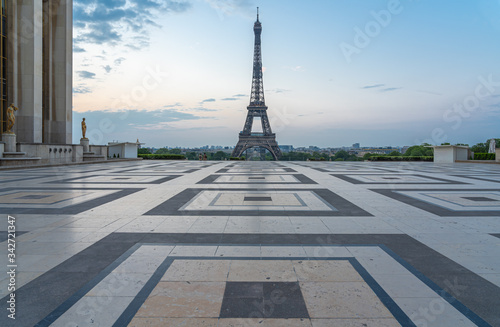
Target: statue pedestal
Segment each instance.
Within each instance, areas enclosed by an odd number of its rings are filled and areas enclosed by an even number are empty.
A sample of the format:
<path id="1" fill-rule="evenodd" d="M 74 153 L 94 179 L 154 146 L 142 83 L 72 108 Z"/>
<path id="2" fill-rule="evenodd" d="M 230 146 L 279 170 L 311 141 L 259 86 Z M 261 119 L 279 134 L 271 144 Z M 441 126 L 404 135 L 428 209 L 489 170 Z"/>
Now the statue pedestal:
<path id="1" fill-rule="evenodd" d="M 84 152 L 89 152 L 89 139 L 87 138 L 81 138 L 80 141 L 80 143 L 83 147 L 83 152 L 86 153 Z"/>
<path id="2" fill-rule="evenodd" d="M 5 143 L 4 150 L 4 152 L 16 152 L 16 135 L 13 133 L 5 133 L 2 135 L 2 139 Z"/>

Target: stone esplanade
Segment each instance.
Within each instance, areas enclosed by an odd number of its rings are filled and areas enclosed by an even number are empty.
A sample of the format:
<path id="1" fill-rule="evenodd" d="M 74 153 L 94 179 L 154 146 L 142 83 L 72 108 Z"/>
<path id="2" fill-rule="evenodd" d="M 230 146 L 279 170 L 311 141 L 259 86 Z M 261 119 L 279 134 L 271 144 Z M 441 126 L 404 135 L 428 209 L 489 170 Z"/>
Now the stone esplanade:
<path id="1" fill-rule="evenodd" d="M 8 257 L 8 214 L 15 225 L 16 241 L 15 255 L 16 321 L 8 318 L 9 285 L 13 279 L 6 273 L 0 274 L 1 326 L 199 326 L 500 326 L 500 166 L 475 164 L 307 162 L 277 162 L 144 161 L 0 171 L 0 192 L 2 267 L 7 273 Z"/>

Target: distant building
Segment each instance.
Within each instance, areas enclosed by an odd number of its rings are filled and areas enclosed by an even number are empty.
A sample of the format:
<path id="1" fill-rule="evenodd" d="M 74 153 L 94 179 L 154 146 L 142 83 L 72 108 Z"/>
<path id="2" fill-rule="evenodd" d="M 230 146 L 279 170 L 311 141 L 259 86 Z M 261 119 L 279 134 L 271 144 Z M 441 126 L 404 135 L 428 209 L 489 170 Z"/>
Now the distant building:
<path id="1" fill-rule="evenodd" d="M 292 152 L 294 149 L 292 145 L 279 145 L 279 147 L 283 153 Z"/>
<path id="2" fill-rule="evenodd" d="M 354 143 L 352 146 L 353 149 L 359 149 L 360 147 L 360 143 Z"/>
<path id="3" fill-rule="evenodd" d="M 315 146 L 309 146 L 309 150 L 312 151 L 318 151 L 321 149 L 319 147 Z"/>

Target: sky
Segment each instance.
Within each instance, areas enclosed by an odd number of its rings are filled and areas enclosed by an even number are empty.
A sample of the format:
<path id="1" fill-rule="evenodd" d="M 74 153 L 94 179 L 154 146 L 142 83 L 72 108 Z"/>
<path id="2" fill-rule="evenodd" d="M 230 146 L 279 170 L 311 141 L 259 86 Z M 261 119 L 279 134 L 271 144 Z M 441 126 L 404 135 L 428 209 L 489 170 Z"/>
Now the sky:
<path id="1" fill-rule="evenodd" d="M 147 147 L 195 147 L 207 145 L 235 146 L 245 121 L 251 86 L 256 7 L 260 7 L 265 98 L 272 129 L 280 145 L 332 147 L 349 146 L 357 142 L 364 146 L 401 146 L 419 144 L 463 143 L 472 145 L 500 135 L 500 0 L 308 0 L 74 0 L 73 91 L 73 142 L 77 143 L 81 136 L 80 121 L 86 117 L 87 136 L 92 144 L 105 144 L 111 141 L 141 141 Z"/>

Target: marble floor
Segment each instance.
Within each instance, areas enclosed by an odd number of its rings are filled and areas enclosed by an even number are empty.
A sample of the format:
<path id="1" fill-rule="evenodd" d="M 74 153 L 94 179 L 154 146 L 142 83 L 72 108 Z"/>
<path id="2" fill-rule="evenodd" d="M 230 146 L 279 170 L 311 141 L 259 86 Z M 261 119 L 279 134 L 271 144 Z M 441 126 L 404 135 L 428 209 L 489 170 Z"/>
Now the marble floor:
<path id="1" fill-rule="evenodd" d="M 500 326 L 500 164 L 467 164 L 331 162 L 138 161 L 0 171 L 0 232 L 1 252 L 0 297 L 4 307 L 0 316 L 0 326 L 369 326 Z M 15 320 L 8 317 L 12 312 L 12 286 L 15 286 Z"/>

